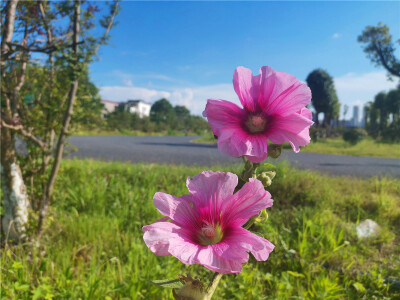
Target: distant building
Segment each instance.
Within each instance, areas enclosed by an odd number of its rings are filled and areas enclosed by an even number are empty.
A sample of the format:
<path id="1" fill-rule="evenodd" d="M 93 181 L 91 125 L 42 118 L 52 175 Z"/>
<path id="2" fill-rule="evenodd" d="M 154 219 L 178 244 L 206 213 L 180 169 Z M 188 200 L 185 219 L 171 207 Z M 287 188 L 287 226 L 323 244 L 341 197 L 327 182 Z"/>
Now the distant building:
<path id="1" fill-rule="evenodd" d="M 123 103 L 124 109 L 125 110 L 133 114 L 134 113 L 138 114 L 140 118 L 146 117 L 150 116 L 151 104 L 142 100 L 128 100 L 127 102 Z"/>
<path id="2" fill-rule="evenodd" d="M 359 107 L 357 106 L 353 106 L 353 119 L 352 117 L 353 124 L 351 124 L 355 127 L 358 127 L 360 125 L 359 114 Z"/>
<path id="3" fill-rule="evenodd" d="M 102 111 L 102 114 L 103 116 L 109 113 L 110 113 L 114 112 L 116 108 L 120 105 L 120 102 L 117 102 L 103 99 L 102 98 L 101 103 L 103 103 L 104 107 Z"/>
<path id="4" fill-rule="evenodd" d="M 362 122 L 360 127 L 361 127 L 365 128 L 366 126 L 368 114 L 368 108 L 369 107 L 365 106 L 363 108 L 363 113 Z"/>

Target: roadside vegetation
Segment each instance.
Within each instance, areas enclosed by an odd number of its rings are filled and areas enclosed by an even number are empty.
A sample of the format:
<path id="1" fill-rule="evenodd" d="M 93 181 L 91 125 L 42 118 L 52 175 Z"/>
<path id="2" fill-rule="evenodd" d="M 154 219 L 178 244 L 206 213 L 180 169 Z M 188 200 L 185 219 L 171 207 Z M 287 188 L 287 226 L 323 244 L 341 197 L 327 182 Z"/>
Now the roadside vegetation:
<path id="1" fill-rule="evenodd" d="M 157 257 L 149 251 L 142 239 L 142 226 L 153 222 L 161 217 L 152 203 L 154 192 L 161 191 L 175 195 L 186 195 L 185 178 L 201 172 L 205 168 L 170 165 L 109 163 L 77 160 L 63 162 L 53 198 L 53 204 L 39 249 L 27 244 L 14 245 L 6 244 L 1 250 L 1 299 L 118 299 L 126 297 L 132 299 L 172 299 L 171 291 L 152 285 L 149 280 L 175 278 L 176 274 L 185 274 L 193 270 L 172 257 Z M 216 299 L 287 299 L 291 298 L 338 299 L 393 299 L 400 296 L 400 242 L 398 234 L 400 230 L 400 183 L 399 179 L 381 178 L 361 179 L 350 177 L 332 177 L 314 172 L 291 169 L 288 165 L 282 163 L 278 165 L 276 178 L 269 189 L 274 199 L 274 205 L 269 211 L 269 218 L 265 223 L 254 226 L 252 230 L 272 241 L 277 246 L 267 262 L 257 263 L 252 258 L 241 274 L 224 276 L 216 292 Z M 370 218 L 381 226 L 380 234 L 374 239 L 358 240 L 354 229 L 360 221 Z M 196 265 L 196 272 L 203 278 L 211 277 L 212 273 Z M 229 168 L 216 166 L 212 170 L 240 170 L 234 166 Z"/>
<path id="2" fill-rule="evenodd" d="M 198 132 L 190 131 L 183 131 L 171 130 L 155 132 L 146 132 L 135 130 L 104 130 L 100 129 L 86 130 L 83 129 L 73 132 L 73 136 L 172 136 L 170 135 L 177 136 L 195 136 L 208 131 L 196 131 Z"/>
<path id="3" fill-rule="evenodd" d="M 123 103 L 118 106 L 115 111 L 102 116 L 103 105 L 100 101 L 100 97 L 92 100 L 99 105 L 96 106 L 92 105 L 91 112 L 91 119 L 77 118 L 72 130 L 72 135 L 130 135 L 134 136 L 159 135 L 201 135 L 207 133 L 210 129 L 207 121 L 203 117 L 192 115 L 186 107 L 178 105 L 174 106 L 166 99 L 160 99 L 152 104 L 150 112 L 150 116 L 145 116 L 139 117 L 138 114 L 127 111 Z"/>
<path id="4" fill-rule="evenodd" d="M 361 156 L 378 157 L 391 158 L 400 158 L 400 143 L 393 143 L 382 141 L 378 141 L 371 138 L 367 138 L 356 144 L 352 144 L 343 140 L 340 136 L 336 138 L 332 138 L 320 139 L 316 142 L 312 142 L 306 146 L 301 148 L 301 152 L 324 153 L 329 154 Z M 212 134 L 208 134 L 197 139 L 192 140 L 192 142 L 210 144 L 216 144 L 217 142 Z M 283 148 L 292 151 L 291 146 L 287 143 L 285 143 Z"/>

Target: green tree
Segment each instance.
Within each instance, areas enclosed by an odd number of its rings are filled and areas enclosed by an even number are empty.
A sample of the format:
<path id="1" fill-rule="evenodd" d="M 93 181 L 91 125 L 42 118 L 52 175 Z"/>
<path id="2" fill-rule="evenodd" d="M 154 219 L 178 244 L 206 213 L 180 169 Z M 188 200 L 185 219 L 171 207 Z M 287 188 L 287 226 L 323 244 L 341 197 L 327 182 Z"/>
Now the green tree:
<path id="1" fill-rule="evenodd" d="M 175 113 L 178 118 L 187 119 L 190 115 L 190 111 L 184 106 L 180 106 L 178 105 L 174 107 L 174 109 Z"/>
<path id="2" fill-rule="evenodd" d="M 318 117 L 320 112 L 324 113 L 324 118 L 323 125 L 329 125 L 331 118 L 337 119 L 339 116 L 340 106 L 334 85 L 333 79 L 325 70 L 319 69 L 314 69 L 308 76 L 306 80 L 309 87 L 310 87 L 312 94 L 312 104 L 316 112 L 316 125 L 319 125 Z"/>
<path id="3" fill-rule="evenodd" d="M 390 90 L 388 94 L 387 95 L 387 100 L 388 112 L 392 114 L 394 123 L 399 121 L 400 109 L 400 84 L 399 84 L 396 89 Z"/>
<path id="4" fill-rule="evenodd" d="M 358 38 L 358 42 L 365 44 L 364 51 L 369 59 L 378 66 L 382 66 L 388 71 L 390 75 L 400 77 L 400 63 L 399 59 L 395 57 L 395 50 L 396 50 L 392 41 L 392 37 L 389 31 L 389 27 L 380 23 L 376 26 L 367 26 L 362 33 Z M 400 43 L 400 39 L 398 42 Z"/>
<path id="5" fill-rule="evenodd" d="M 387 126 L 388 108 L 387 96 L 384 92 L 380 92 L 375 96 L 374 103 L 374 107 L 379 113 L 379 128 L 382 132 Z"/>
<path id="6" fill-rule="evenodd" d="M 129 112 L 122 109 L 116 109 L 115 111 L 111 113 L 106 116 L 107 124 L 110 129 L 124 130 L 128 130 L 133 129 L 132 124 L 134 119 L 134 115 Z"/>
<path id="7" fill-rule="evenodd" d="M 74 128 L 84 128 L 91 129 L 101 127 L 103 124 L 104 120 L 102 116 L 102 111 L 104 106 L 101 102 L 101 98 L 99 95 L 99 89 L 90 81 L 87 67 L 85 70 L 83 70 L 79 80 L 79 86 L 77 92 L 76 101 L 74 107 L 74 113 L 72 117 L 71 124 Z"/>
<path id="8" fill-rule="evenodd" d="M 191 117 L 190 112 L 185 106 L 180 106 L 178 105 L 174 107 L 174 108 L 176 119 L 176 129 L 184 130 L 188 130 L 189 124 L 190 123 L 188 123 Z"/>
<path id="9" fill-rule="evenodd" d="M 175 120 L 175 112 L 173 107 L 169 101 L 167 99 L 163 98 L 155 102 L 152 106 L 150 112 L 150 120 L 158 124 L 162 123 L 167 124 L 172 124 Z"/>
<path id="10" fill-rule="evenodd" d="M 118 11 L 118 0 L 110 4 L 110 13 L 105 15 L 103 19 L 99 18 L 98 8 L 90 2 L 72 1 L 25 1 L 12 0 L 1 2 L 2 20 L 1 56 L 0 60 L 1 72 L 1 170 L 4 212 L 2 227 L 7 236 L 17 242 L 26 237 L 26 223 L 29 217 L 37 221 L 36 236 L 38 241 L 43 230 L 62 156 L 74 110 L 79 111 L 81 106 L 88 103 L 83 97 L 90 90 L 91 95 L 95 94 L 94 87 L 88 83 L 87 66 L 95 57 L 99 46 L 106 43 L 114 18 Z M 14 141 L 16 137 L 24 140 L 27 144 L 29 156 L 17 155 Z M 102 33 L 97 29 L 95 20 L 99 20 L 104 29 Z M 28 188 L 25 182 L 35 182 L 33 186 Z"/>

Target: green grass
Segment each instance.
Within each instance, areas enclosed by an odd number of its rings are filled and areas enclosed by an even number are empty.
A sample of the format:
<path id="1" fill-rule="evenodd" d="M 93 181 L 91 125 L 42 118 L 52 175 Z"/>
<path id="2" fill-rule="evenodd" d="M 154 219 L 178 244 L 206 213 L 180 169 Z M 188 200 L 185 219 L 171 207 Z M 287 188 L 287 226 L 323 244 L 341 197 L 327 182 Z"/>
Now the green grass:
<path id="1" fill-rule="evenodd" d="M 113 163 L 75 160 L 63 162 L 56 188 L 50 221 L 40 247 L 24 246 L 7 246 L 1 250 L 1 299 L 172 299 L 172 291 L 149 284 L 149 280 L 172 278 L 189 272 L 202 278 L 210 278 L 212 273 L 200 266 L 187 267 L 173 257 L 157 257 L 148 250 L 143 241 L 141 227 L 154 222 L 161 217 L 151 202 L 154 192 L 161 191 L 175 195 L 186 194 L 185 178 L 201 172 L 204 168 L 168 165 Z M 269 211 L 269 219 L 264 223 L 253 226 L 252 230 L 269 239 L 276 247 L 267 262 L 256 262 L 252 257 L 240 275 L 224 275 L 215 295 L 215 299 L 392 299 L 400 296 L 400 291 L 391 290 L 384 278 L 400 280 L 400 251 L 399 247 L 400 217 L 400 183 L 399 179 L 381 178 L 361 179 L 349 177 L 331 177 L 314 172 L 294 170 L 283 163 L 278 166 L 277 176 L 269 190 L 275 202 Z M 353 228 L 362 220 L 367 218 L 375 220 L 382 228 L 380 235 L 374 240 L 358 241 Z M 213 170 L 230 170 L 238 171 L 237 167 L 231 168 L 214 167 Z"/>
<path id="2" fill-rule="evenodd" d="M 324 153 L 329 154 L 344 155 L 363 156 L 379 157 L 394 158 L 400 158 L 400 144 L 390 143 L 378 142 L 370 138 L 365 139 L 357 144 L 356 145 L 352 145 L 346 142 L 341 138 L 334 139 L 319 140 L 318 142 L 312 142 L 308 145 L 300 148 L 302 152 Z M 211 144 L 216 144 L 216 139 L 210 134 L 192 141 L 192 142 Z M 292 147 L 287 143 L 284 144 L 284 149 L 288 150 Z"/>

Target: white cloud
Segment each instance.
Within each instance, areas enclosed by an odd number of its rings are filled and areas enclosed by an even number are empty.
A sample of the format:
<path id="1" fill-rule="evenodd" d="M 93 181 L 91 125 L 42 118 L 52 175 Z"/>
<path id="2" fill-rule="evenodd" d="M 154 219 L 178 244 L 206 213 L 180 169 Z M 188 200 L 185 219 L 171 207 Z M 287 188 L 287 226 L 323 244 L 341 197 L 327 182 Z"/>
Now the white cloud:
<path id="1" fill-rule="evenodd" d="M 194 115 L 201 115 L 205 107 L 206 101 L 207 99 L 212 98 L 229 100 L 238 103 L 240 103 L 233 89 L 232 84 L 217 84 L 215 85 L 202 86 L 191 88 L 184 87 L 180 88 L 173 88 L 170 90 L 162 90 L 131 86 L 106 86 L 100 87 L 100 96 L 104 99 L 123 102 L 129 99 L 141 99 L 146 101 L 153 102 L 162 98 L 166 98 L 174 105 L 185 105 Z"/>
<path id="2" fill-rule="evenodd" d="M 192 113 L 196 115 L 201 115 L 205 107 L 207 99 L 222 99 L 231 101 L 236 103 L 240 103 L 234 90 L 232 84 L 216 84 L 214 85 L 202 86 L 191 88 L 178 88 L 173 91 L 171 95 L 171 102 L 176 105 L 184 105 L 189 108 Z"/>
<path id="3" fill-rule="evenodd" d="M 171 94 L 166 91 L 160 91 L 152 89 L 130 86 L 104 86 L 100 88 L 100 95 L 102 99 L 106 99 L 108 100 L 124 102 L 130 99 L 141 99 L 147 101 L 152 102 L 161 98 L 169 98 Z"/>
<path id="4" fill-rule="evenodd" d="M 334 39 L 340 38 L 342 35 L 343 34 L 338 33 L 334 33 L 332 37 Z"/>
<path id="5" fill-rule="evenodd" d="M 133 84 L 132 80 L 128 79 L 123 79 L 122 81 L 125 86 L 133 86 Z"/>
<path id="6" fill-rule="evenodd" d="M 387 80 L 386 71 L 376 71 L 378 72 L 361 73 L 363 74 L 355 73 L 350 73 L 334 78 L 335 85 L 340 103 L 342 104 L 342 110 L 344 104 L 350 105 L 350 111 L 354 105 L 362 106 L 368 102 L 373 100 L 376 94 L 382 91 L 387 91 L 396 87 L 398 83 L 396 80 L 392 81 Z M 346 117 L 349 118 L 349 112 Z"/>

